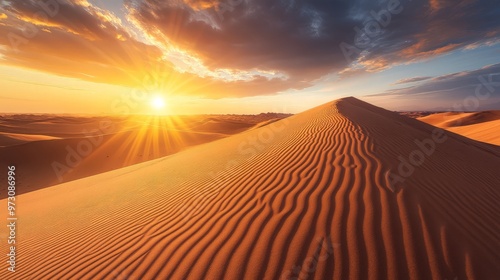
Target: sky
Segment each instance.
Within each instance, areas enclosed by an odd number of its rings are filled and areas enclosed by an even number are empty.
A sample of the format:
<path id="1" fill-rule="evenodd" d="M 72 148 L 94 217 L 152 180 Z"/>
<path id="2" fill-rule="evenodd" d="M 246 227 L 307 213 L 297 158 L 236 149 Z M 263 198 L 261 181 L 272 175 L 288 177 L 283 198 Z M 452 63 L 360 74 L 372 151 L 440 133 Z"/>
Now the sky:
<path id="1" fill-rule="evenodd" d="M 266 112 L 297 113 L 338 98 L 353 96 L 390 110 L 459 110 L 466 111 L 500 109 L 500 6 L 498 1 L 484 0 L 273 0 L 119 0 L 115 1 L 95 0 L 0 0 L 0 112 L 9 113 L 162 114 L 210 114 L 225 113 L 248 114 Z M 165 107 L 153 106 L 151 100 L 164 99 Z"/>

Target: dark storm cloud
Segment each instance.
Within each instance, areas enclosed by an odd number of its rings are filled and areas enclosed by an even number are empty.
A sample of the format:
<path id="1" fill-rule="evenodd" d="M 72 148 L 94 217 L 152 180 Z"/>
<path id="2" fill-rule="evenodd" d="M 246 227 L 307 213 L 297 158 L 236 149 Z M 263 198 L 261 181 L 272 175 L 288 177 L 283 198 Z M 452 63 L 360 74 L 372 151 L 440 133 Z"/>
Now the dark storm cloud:
<path id="1" fill-rule="evenodd" d="M 374 71 L 383 69 L 395 63 L 427 58 L 480 42 L 485 42 L 499 37 L 500 11 L 496 2 L 484 0 L 472 1 L 431 0 L 427 1 L 343 1 L 312 0 L 302 1 L 235 0 L 227 1 L 180 1 L 128 0 L 129 6 L 133 8 L 133 16 L 148 30 L 159 31 L 175 45 L 199 55 L 211 67 L 223 67 L 241 69 L 255 68 L 285 72 L 296 79 L 312 80 L 332 71 L 338 71 L 347 67 L 347 62 L 339 46 L 343 42 L 358 49 L 350 61 L 357 59 L 362 67 Z M 380 31 L 375 33 L 363 33 L 363 27 L 373 28 L 373 19 L 380 16 Z M 364 45 L 355 44 L 365 40 L 370 42 Z M 206 20 L 208 14 L 212 20 Z"/>
<path id="2" fill-rule="evenodd" d="M 260 1 L 236 1 L 234 6 L 229 7 L 223 2 L 214 3 L 211 8 L 200 10 L 188 5 L 179 4 L 175 1 L 129 1 L 129 5 L 134 7 L 133 15 L 150 34 L 158 30 L 169 39 L 170 43 L 195 54 L 202 58 L 207 65 L 213 68 L 229 68 L 246 70 L 256 68 L 264 70 L 276 70 L 285 72 L 297 79 L 311 80 L 331 71 L 345 67 L 346 63 L 338 47 L 339 42 L 350 39 L 352 22 L 348 17 L 351 8 L 348 1 Z M 200 20 L 201 15 L 207 15 L 211 20 Z M 197 4 L 197 1 L 191 1 L 191 5 Z"/>

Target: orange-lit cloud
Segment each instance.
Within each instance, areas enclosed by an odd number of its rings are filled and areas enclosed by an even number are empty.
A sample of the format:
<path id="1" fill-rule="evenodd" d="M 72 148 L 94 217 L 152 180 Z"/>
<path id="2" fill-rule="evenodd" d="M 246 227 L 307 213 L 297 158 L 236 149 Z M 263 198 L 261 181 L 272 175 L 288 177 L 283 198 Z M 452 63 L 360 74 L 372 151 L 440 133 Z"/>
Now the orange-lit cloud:
<path id="1" fill-rule="evenodd" d="M 126 13 L 126 17 L 118 17 L 112 12 L 95 6 L 91 0 L 58 0 L 58 12 L 53 15 L 40 16 L 41 8 L 34 0 L 18 1 L 4 0 L 7 4 L 0 17 L 0 40 L 0 55 L 2 64 L 28 68 L 89 81 L 133 87 L 144 87 L 144 79 L 158 68 L 167 76 L 161 83 L 166 91 L 178 94 L 212 97 L 234 97 L 272 94 L 290 89 L 302 89 L 312 85 L 326 75 L 341 73 L 345 75 L 381 71 L 396 65 L 427 59 L 459 49 L 483 45 L 498 39 L 500 22 L 496 6 L 485 0 L 472 1 L 430 0 L 401 2 L 403 9 L 400 14 L 392 15 L 391 20 L 371 42 L 368 46 L 354 56 L 354 65 L 346 60 L 339 46 L 342 43 L 354 44 L 358 27 L 373 19 L 371 12 L 383 9 L 377 1 L 278 1 L 257 0 L 249 1 L 180 0 L 126 0 L 123 9 Z"/>
<path id="2" fill-rule="evenodd" d="M 441 7 L 441 3 L 442 4 L 440 0 L 429 0 L 431 11 L 436 12 L 434 11 L 438 11 Z"/>
<path id="3" fill-rule="evenodd" d="M 186 3 L 190 6 L 197 10 L 206 9 L 216 7 L 218 7 L 221 2 L 220 1 L 210 0 L 185 0 Z"/>
<path id="4" fill-rule="evenodd" d="M 308 85 L 300 82 L 284 82 L 281 78 L 273 79 L 272 72 L 250 72 L 238 79 L 238 73 L 234 73 L 229 69 L 217 71 L 221 78 L 180 71 L 176 65 L 166 59 L 163 50 L 153 44 L 144 43 L 133 37 L 115 16 L 110 13 L 94 7 L 85 1 L 60 4 L 58 15 L 43 17 L 35 16 L 40 8 L 25 3 L 13 2 L 7 12 L 13 16 L 6 26 L 0 26 L 0 33 L 9 35 L 0 37 L 0 45 L 7 46 L 1 53 L 5 58 L 4 64 L 26 67 L 63 76 L 73 77 L 94 82 L 122 85 L 133 87 L 150 87 L 149 83 L 159 83 L 155 81 L 145 81 L 145 77 L 156 71 L 160 71 L 165 80 L 161 82 L 164 91 L 179 94 L 214 97 L 260 95 Z M 28 26 L 33 34 L 25 35 L 20 27 Z M 268 78 L 258 75 L 268 75 Z M 227 80 L 222 76 L 229 76 Z"/>
<path id="5" fill-rule="evenodd" d="M 401 55 L 410 59 L 416 59 L 427 58 L 442 54 L 447 53 L 453 50 L 457 49 L 463 45 L 461 44 L 449 44 L 441 47 L 427 48 L 424 41 L 422 41 L 409 48 L 402 51 Z"/>
<path id="6" fill-rule="evenodd" d="M 424 0 L 428 4 L 423 6 L 421 2 L 401 2 L 403 6 L 401 14 L 392 16 L 392 20 L 386 27 L 382 27 L 380 33 L 371 39 L 372 43 L 357 57 L 354 64 L 341 73 L 352 75 L 356 73 L 381 71 L 399 64 L 406 64 L 429 59 L 461 49 L 469 49 L 499 42 L 499 34 L 496 27 L 500 25 L 500 13 L 491 13 L 492 7 L 488 7 L 491 3 L 479 0 L 464 0 L 460 1 L 444 0 Z"/>

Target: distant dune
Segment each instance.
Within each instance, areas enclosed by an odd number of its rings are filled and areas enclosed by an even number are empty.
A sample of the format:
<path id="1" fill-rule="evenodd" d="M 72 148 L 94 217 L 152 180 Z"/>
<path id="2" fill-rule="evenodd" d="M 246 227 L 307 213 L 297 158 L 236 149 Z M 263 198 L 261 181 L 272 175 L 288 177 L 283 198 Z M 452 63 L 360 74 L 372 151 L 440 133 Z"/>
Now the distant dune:
<path id="1" fill-rule="evenodd" d="M 438 113 L 423 117 L 418 118 L 419 120 L 448 130 L 453 132 L 470 138 L 476 140 L 500 146 L 500 111 L 482 111 L 484 112 L 462 113 L 456 113 L 452 112 L 442 113 Z"/>
<path id="2" fill-rule="evenodd" d="M 500 274 L 500 190 L 499 181 L 500 147 L 481 143 L 371 105 L 353 98 L 344 98 L 285 119 L 229 137 L 190 148 L 167 157 L 20 195 L 17 200 L 20 229 L 18 235 L 18 268 L 14 278 L 2 261 L 0 279 L 378 279 L 497 279 Z M 6 208 L 6 199 L 0 201 L 0 207 Z"/>
<path id="3" fill-rule="evenodd" d="M 90 176 L 173 154 L 189 147 L 223 138 L 287 116 L 283 114 L 237 115 L 170 117 L 133 116 L 128 118 L 120 117 L 70 117 L 35 115 L 21 115 L 5 116 L 0 119 L 0 166 L 14 165 L 20 166 L 18 177 L 23 181 L 17 192 L 23 193 Z M 6 175 L 0 172 L 0 184 L 6 184 Z M 6 197 L 6 192 L 0 192 L 0 198 Z"/>

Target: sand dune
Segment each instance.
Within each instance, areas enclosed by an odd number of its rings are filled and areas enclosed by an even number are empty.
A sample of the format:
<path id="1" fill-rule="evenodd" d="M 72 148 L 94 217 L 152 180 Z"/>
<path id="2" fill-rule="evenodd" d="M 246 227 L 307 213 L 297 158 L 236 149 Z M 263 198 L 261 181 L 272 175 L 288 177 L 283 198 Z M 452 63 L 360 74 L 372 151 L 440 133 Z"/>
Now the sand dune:
<path id="1" fill-rule="evenodd" d="M 18 267 L 14 278 L 2 261 L 0 279 L 468 279 L 497 279 L 500 274 L 500 196 L 498 168 L 500 164 L 500 148 L 446 132 L 438 133 L 433 126 L 387 111 L 352 98 L 345 98 L 279 121 L 230 137 L 197 146 L 170 156 L 91 177 L 20 195 L 17 202 L 19 206 Z M 402 160 L 417 163 L 398 171 Z M 0 207 L 6 207 L 6 200 L 0 200 Z M 395 183 L 396 174 L 404 179 Z"/>
<path id="2" fill-rule="evenodd" d="M 24 144 L 24 143 L 36 141 L 51 140 L 58 139 L 58 137 L 53 137 L 44 135 L 28 134 L 5 133 L 0 133 L 0 143 L 4 145 L 5 146 L 0 146 L 1 147 L 11 146 L 16 145 Z"/>
<path id="3" fill-rule="evenodd" d="M 448 113 L 438 113 L 419 118 L 418 119 L 422 121 L 448 130 L 475 140 L 500 146 L 500 111 L 483 111 L 485 112 L 462 113 L 446 112 Z"/>
<path id="4" fill-rule="evenodd" d="M 500 111 L 484 111 L 480 112 L 476 112 L 462 113 L 454 112 L 438 113 L 423 117 L 418 119 L 430 124 L 441 127 L 448 127 L 465 126 L 488 122 L 500 120 Z"/>
<path id="5" fill-rule="evenodd" d="M 248 116 L 187 116 L 182 118 L 137 116 L 129 118 L 117 117 L 64 117 L 37 115 L 33 116 L 22 116 L 18 115 L 3 117 L 0 122 L 0 165 L 6 166 L 11 164 L 24 167 L 19 170 L 18 178 L 22 180 L 23 184 L 18 193 L 25 193 L 45 187 L 94 175 L 173 154 L 189 147 L 223 138 L 250 129 L 268 120 L 275 120 L 276 115 Z M 0 184 L 6 184 L 5 174 L 0 174 Z M 6 192 L 0 192 L 0 198 L 6 198 Z M 278 114 L 281 119 L 288 115 Z"/>

